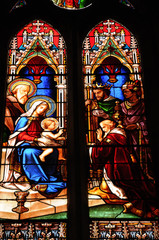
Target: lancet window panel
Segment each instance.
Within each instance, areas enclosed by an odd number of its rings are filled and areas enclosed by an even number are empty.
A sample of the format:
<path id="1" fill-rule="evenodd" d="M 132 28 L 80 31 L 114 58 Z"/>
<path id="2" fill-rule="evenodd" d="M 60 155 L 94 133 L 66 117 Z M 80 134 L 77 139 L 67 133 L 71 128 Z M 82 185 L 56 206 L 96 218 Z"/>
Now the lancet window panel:
<path id="1" fill-rule="evenodd" d="M 143 82 L 144 82 L 141 65 L 141 60 L 139 48 L 136 37 L 126 27 L 112 19 L 108 19 L 96 25 L 87 35 L 83 44 L 83 76 L 84 86 L 85 108 L 86 137 L 87 149 L 89 156 L 88 200 L 90 218 L 97 219 L 116 219 L 120 218 L 124 219 L 149 218 L 158 217 L 159 211 L 154 176 L 152 171 L 153 163 L 149 141 L 149 134 L 147 129 L 144 99 Z"/>
<path id="2" fill-rule="evenodd" d="M 7 219 L 28 219 L 35 218 L 42 219 L 45 215 L 45 219 L 59 219 L 59 213 L 63 219 L 67 219 L 67 170 L 66 166 L 67 158 L 67 149 L 66 145 L 67 137 L 67 92 L 66 45 L 64 40 L 60 33 L 50 25 L 41 20 L 34 20 L 18 32 L 11 41 L 9 48 L 7 85 L 3 140 L 3 144 L 1 162 L 1 169 L 0 204 L 4 206 L 0 212 L 0 218 Z"/>

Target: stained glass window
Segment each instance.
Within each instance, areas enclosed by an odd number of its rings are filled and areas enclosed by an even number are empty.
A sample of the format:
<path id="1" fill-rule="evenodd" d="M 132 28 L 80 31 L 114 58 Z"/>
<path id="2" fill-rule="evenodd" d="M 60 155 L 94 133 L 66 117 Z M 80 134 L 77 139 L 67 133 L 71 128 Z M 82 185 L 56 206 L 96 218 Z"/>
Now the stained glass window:
<path id="1" fill-rule="evenodd" d="M 54 4 L 60 7 L 62 7 L 66 9 L 80 9 L 86 7 L 91 4 L 91 0 L 52 0 Z"/>
<path id="2" fill-rule="evenodd" d="M 9 49 L 6 104 L 4 125 L 3 142 L 3 147 L 1 161 L 1 171 L 0 204 L 1 202 L 0 218 L 9 219 L 20 219 L 41 218 L 47 215 L 53 219 L 55 215 L 62 214 L 60 216 L 65 219 L 67 216 L 67 190 L 66 186 L 67 178 L 66 160 L 67 156 L 66 142 L 67 134 L 66 130 L 67 122 L 67 83 L 66 60 L 66 46 L 63 38 L 58 31 L 48 24 L 40 20 L 35 20 L 27 25 L 17 33 L 11 41 Z M 60 224 L 47 226 L 56 231 L 58 236 L 59 229 L 64 225 Z"/>
<path id="3" fill-rule="evenodd" d="M 83 65 L 85 104 L 86 109 L 85 114 L 87 130 L 86 138 L 89 155 L 89 172 L 88 187 L 89 209 L 90 218 L 107 218 L 120 219 L 129 218 L 134 219 L 143 217 L 148 218 L 152 218 L 159 215 L 159 210 L 157 202 L 154 178 L 152 171 L 152 158 L 149 143 L 149 135 L 146 124 L 143 85 L 143 76 L 141 66 L 141 61 L 139 49 L 137 41 L 134 35 L 125 27 L 111 18 L 98 24 L 89 32 L 84 41 L 83 46 Z M 99 223 L 95 223 L 93 228 Z"/>
<path id="4" fill-rule="evenodd" d="M 1 137 L 0 196 L 0 239 L 54 239 L 58 240 L 71 239 L 77 240 L 100 239 L 159 239 L 158 212 L 155 199 L 154 178 L 151 165 L 154 164 L 157 178 L 158 160 L 158 140 L 159 130 L 157 126 L 157 114 L 159 82 L 156 77 L 158 65 L 157 29 L 158 18 L 154 4 L 147 4 L 143 1 L 124 0 L 102 1 L 61 1 L 45 0 L 37 1 L 29 0 L 21 1 L 2 1 L 3 20 L 1 24 L 0 65 L 0 98 L 1 112 L 0 133 Z M 50 137 L 49 132 L 45 131 L 48 122 L 58 128 L 52 133 L 55 137 L 61 128 L 63 140 L 54 139 L 54 143 L 59 146 L 37 146 L 39 139 L 47 141 L 43 136 L 25 141 L 26 135 L 45 134 Z M 46 173 L 46 178 L 41 178 L 38 183 L 36 178 L 37 168 Z M 105 101 L 100 101 L 100 95 L 102 91 L 109 96 L 110 105 Z M 56 182 L 59 188 L 56 193 L 47 194 Z M 47 109 L 46 116 L 38 117 L 34 115 Z M 143 104 L 139 111 L 135 113 L 136 102 Z M 152 160 L 149 142 L 149 135 L 153 152 Z M 28 114 L 29 109 L 29 117 L 24 115 L 19 118 L 21 111 Z M 52 151 L 51 158 L 43 154 Z M 27 96 L 20 100 L 20 96 L 24 92 Z M 139 119 L 133 124 L 128 124 L 134 119 Z M 132 4 L 137 7 L 137 11 L 132 9 Z M 9 10 L 13 7 L 14 11 L 9 15 Z M 148 118 L 148 131 L 146 125 L 146 117 Z M 107 19 L 115 16 L 116 20 Z M 55 172 L 50 177 L 50 170 Z M 9 109 L 10 103 L 15 107 Z M 59 158 L 60 152 L 60 148 L 63 155 Z M 146 106 L 146 116 L 145 115 L 144 103 Z M 89 164 L 89 178 L 87 169 Z M 2 131 L 3 133 L 3 147 L 2 144 Z M 83 56 L 81 49 L 83 43 Z M 93 102 L 95 109 L 91 108 Z M 45 19 L 45 22 L 37 19 Z M 12 103 L 8 101 L 14 99 Z M 23 127 L 19 129 L 21 123 Z M 81 66 L 83 61 L 83 70 Z M 139 114 L 142 108 L 143 112 Z"/>

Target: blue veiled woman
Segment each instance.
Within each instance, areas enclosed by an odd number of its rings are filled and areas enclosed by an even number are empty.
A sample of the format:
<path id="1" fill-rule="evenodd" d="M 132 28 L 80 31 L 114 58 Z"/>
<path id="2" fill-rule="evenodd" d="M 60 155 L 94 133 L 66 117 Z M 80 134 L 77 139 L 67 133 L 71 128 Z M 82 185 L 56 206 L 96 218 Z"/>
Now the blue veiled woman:
<path id="1" fill-rule="evenodd" d="M 62 181 L 61 174 L 57 171 L 58 157 L 58 151 L 55 147 L 53 153 L 47 156 L 45 162 L 40 162 L 39 156 L 43 150 L 37 147 L 37 143 L 41 142 L 45 144 L 44 139 L 40 138 L 40 133 L 42 132 L 41 123 L 46 113 L 49 109 L 49 104 L 45 101 L 35 101 L 32 106 L 27 112 L 22 114 L 17 120 L 15 129 L 13 134 L 10 135 L 8 143 L 9 146 L 17 146 L 18 159 L 18 163 L 16 165 L 15 152 L 15 148 L 8 148 L 6 155 L 6 162 L 4 175 L 3 182 L 3 186 L 7 188 L 14 189 L 18 189 L 23 191 L 27 190 L 33 186 L 35 190 L 39 190 L 40 192 L 44 192 L 44 194 L 55 194 L 59 192 L 66 187 L 66 183 Z M 19 181 L 22 177 L 23 174 L 28 180 L 22 183 Z M 19 172 L 16 166 L 20 163 L 21 171 Z M 12 161 L 13 165 L 10 164 Z"/>

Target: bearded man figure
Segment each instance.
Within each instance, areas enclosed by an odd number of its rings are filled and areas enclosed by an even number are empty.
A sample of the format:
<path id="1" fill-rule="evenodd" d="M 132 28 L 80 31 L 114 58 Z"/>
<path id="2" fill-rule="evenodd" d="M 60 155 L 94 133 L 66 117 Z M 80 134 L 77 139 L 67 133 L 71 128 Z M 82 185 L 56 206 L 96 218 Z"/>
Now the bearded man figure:
<path id="1" fill-rule="evenodd" d="M 24 111 L 23 107 L 29 98 L 33 96 L 36 90 L 36 85 L 31 80 L 22 78 L 18 78 L 10 83 L 8 86 L 8 94 L 6 98 L 5 118 L 5 129 L 3 139 L 4 146 L 6 142 L 7 143 L 9 135 L 12 134 L 15 128 L 15 122 L 17 119 Z"/>
<path id="2" fill-rule="evenodd" d="M 95 99 L 87 99 L 85 102 L 85 106 L 87 107 L 88 111 L 88 116 L 87 116 L 89 123 L 89 127 L 88 131 L 91 136 L 89 141 L 95 143 L 97 139 L 96 136 L 96 130 L 99 126 L 99 124 L 102 120 L 107 119 L 111 119 L 113 115 L 114 111 L 114 108 L 116 104 L 116 101 L 119 101 L 119 99 L 115 98 L 112 96 L 110 96 L 110 90 L 111 86 L 107 84 L 103 85 L 99 85 L 97 84 L 93 86 L 93 92 Z"/>

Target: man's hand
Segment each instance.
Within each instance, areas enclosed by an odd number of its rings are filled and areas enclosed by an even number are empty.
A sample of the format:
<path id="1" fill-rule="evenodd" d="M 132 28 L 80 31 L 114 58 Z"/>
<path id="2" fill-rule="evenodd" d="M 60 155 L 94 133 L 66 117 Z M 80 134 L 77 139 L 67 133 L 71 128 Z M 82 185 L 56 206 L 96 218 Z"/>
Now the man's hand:
<path id="1" fill-rule="evenodd" d="M 102 136 L 103 134 L 102 129 L 98 128 L 100 129 L 97 129 L 96 134 L 97 132 L 97 139 L 101 142 L 103 138 Z"/>
<path id="2" fill-rule="evenodd" d="M 138 128 L 137 124 L 130 124 L 126 126 L 126 130 L 134 130 Z"/>
<path id="3" fill-rule="evenodd" d="M 86 107 L 91 104 L 92 100 L 89 100 L 89 99 L 85 101 L 85 105 Z"/>

